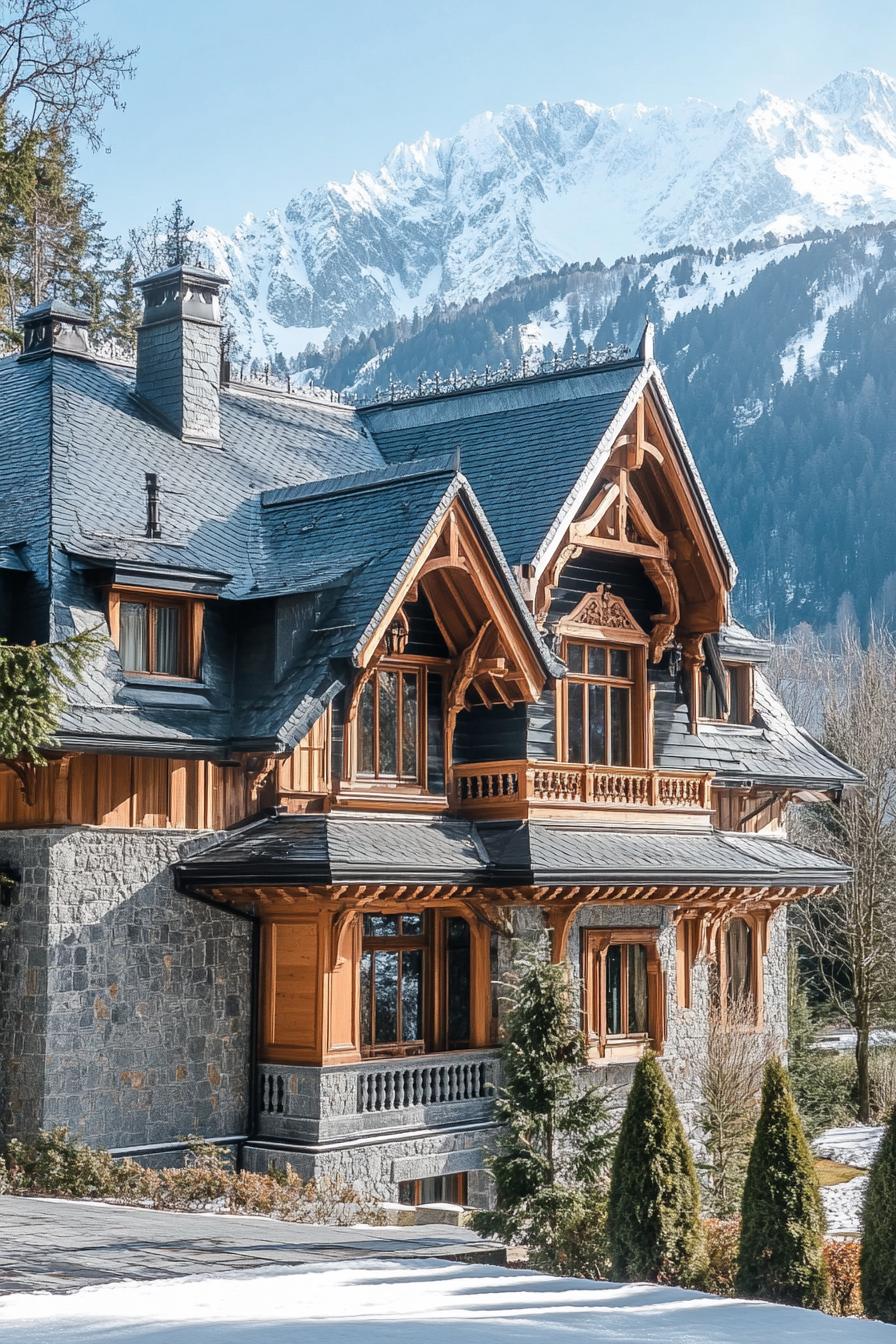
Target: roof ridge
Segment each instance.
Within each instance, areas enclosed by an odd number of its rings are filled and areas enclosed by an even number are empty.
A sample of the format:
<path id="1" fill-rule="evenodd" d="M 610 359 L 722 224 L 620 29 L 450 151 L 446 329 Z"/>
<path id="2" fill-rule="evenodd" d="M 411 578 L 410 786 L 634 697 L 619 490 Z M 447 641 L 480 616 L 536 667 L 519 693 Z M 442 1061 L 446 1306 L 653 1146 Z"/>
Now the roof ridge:
<path id="1" fill-rule="evenodd" d="M 280 487 L 262 492 L 260 497 L 262 508 L 271 508 L 358 492 L 403 481 L 442 475 L 454 476 L 458 470 L 456 454 L 450 453 L 401 461 L 366 471 L 331 477 L 326 477 L 292 486 Z"/>

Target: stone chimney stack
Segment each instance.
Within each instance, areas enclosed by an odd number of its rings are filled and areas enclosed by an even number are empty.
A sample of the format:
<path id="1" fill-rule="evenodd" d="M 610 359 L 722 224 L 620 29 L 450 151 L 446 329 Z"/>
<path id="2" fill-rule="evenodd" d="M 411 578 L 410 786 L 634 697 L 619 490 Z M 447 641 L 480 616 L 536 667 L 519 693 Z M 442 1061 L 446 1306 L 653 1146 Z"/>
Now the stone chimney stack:
<path id="1" fill-rule="evenodd" d="M 220 442 L 220 292 L 227 280 L 199 267 L 178 265 L 138 282 L 144 297 L 144 318 L 137 332 L 137 361 L 135 390 L 137 397 L 185 441 L 215 444 Z"/>

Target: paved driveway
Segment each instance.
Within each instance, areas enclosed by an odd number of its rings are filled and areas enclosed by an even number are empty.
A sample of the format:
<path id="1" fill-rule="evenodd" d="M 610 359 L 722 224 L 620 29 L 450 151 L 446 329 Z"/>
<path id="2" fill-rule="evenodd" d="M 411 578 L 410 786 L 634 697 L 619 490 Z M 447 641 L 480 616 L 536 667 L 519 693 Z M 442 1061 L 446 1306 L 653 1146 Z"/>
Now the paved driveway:
<path id="1" fill-rule="evenodd" d="M 254 1217 L 164 1212 L 84 1202 L 0 1196 L 0 1293 L 19 1291 L 70 1291 L 83 1286 L 125 1279 L 145 1279 L 371 1257 L 382 1258 L 422 1256 L 504 1263 L 503 1249 L 483 1243 L 468 1230 L 436 1225 L 405 1228 L 338 1228 L 292 1224 Z"/>

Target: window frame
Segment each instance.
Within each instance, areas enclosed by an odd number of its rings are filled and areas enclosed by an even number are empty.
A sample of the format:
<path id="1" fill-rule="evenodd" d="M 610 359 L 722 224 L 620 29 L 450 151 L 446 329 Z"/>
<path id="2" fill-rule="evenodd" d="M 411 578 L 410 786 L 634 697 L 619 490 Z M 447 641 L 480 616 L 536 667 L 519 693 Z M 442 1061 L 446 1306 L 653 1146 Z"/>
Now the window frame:
<path id="1" fill-rule="evenodd" d="M 139 605 L 147 607 L 147 661 L 149 665 L 146 669 L 125 667 L 122 661 L 122 671 L 127 679 L 150 679 L 156 682 L 201 682 L 201 669 L 205 602 L 211 598 L 161 589 L 115 587 L 108 590 L 108 618 L 110 635 L 121 660 L 122 606 L 126 604 Z M 173 673 L 156 670 L 155 663 L 157 658 L 156 613 L 161 608 L 175 608 L 179 611 L 178 652 L 178 671 Z"/>
<path id="2" fill-rule="evenodd" d="M 639 1058 L 648 1047 L 661 1055 L 665 1040 L 665 979 L 659 953 L 657 927 L 589 928 L 581 930 L 582 981 L 584 1004 L 584 1022 L 588 1055 L 592 1062 Z M 626 948 L 634 944 L 644 946 L 646 953 L 647 988 L 647 1032 L 631 1034 L 610 1034 L 607 1029 L 606 997 L 607 981 L 607 957 L 611 947 Z M 623 956 L 620 995 L 627 1013 L 626 975 L 628 958 Z"/>
<path id="3" fill-rule="evenodd" d="M 482 1047 L 475 1044 L 477 1032 L 477 996 L 483 992 L 481 959 L 477 945 L 477 932 L 481 936 L 470 917 L 462 909 L 401 908 L 361 912 L 358 1007 L 358 1043 L 361 1059 L 400 1058 L 432 1053 L 457 1053 Z M 381 950 L 403 950 L 421 949 L 423 953 L 421 978 L 423 1003 L 422 1009 L 423 1037 L 416 1042 L 375 1042 L 362 1040 L 364 1014 L 360 970 L 365 953 Z M 448 1042 L 449 955 L 448 922 L 455 918 L 463 920 L 468 930 L 468 1038 L 462 1042 Z M 406 915 L 423 915 L 423 932 L 418 935 L 365 934 L 364 917 L 372 914 L 399 917 Z M 370 1008 L 371 1036 L 375 1030 L 376 995 L 372 978 Z M 397 1004 L 401 1006 L 400 974 L 396 988 Z M 401 1033 L 400 1017 L 397 1017 L 396 1035 Z"/>
<path id="4" fill-rule="evenodd" d="M 750 935 L 751 963 L 749 970 L 750 991 L 749 995 L 753 1010 L 752 1022 L 747 1030 L 758 1030 L 762 1028 L 764 1009 L 764 982 L 763 961 L 767 951 L 768 923 L 769 913 L 764 911 L 752 912 L 741 911 L 732 915 L 721 924 L 716 935 L 716 957 L 717 977 L 716 994 L 719 1017 L 722 1023 L 727 1023 L 730 1004 L 729 992 L 728 937 L 731 924 L 737 919 L 746 926 Z"/>
<path id="5" fill-rule="evenodd" d="M 609 631 L 604 637 L 591 628 L 575 629 L 568 627 L 562 635 L 560 654 L 568 668 L 570 645 L 583 646 L 583 666 L 587 668 L 590 648 L 605 649 L 608 670 L 611 652 L 626 652 L 629 659 L 629 677 L 617 677 L 608 671 L 605 675 L 568 671 L 564 677 L 558 680 L 556 689 L 558 762 L 603 770 L 643 768 L 648 765 L 647 682 L 647 638 L 628 637 L 626 631 Z M 569 742 L 569 698 L 568 689 L 570 682 L 585 686 L 602 685 L 605 689 L 606 758 L 611 755 L 611 693 L 614 688 L 626 689 L 628 693 L 628 721 L 629 757 L 628 762 L 571 761 Z M 588 744 L 588 691 L 583 693 L 583 737 L 586 755 Z"/>
<path id="6" fill-rule="evenodd" d="M 748 664 L 727 661 L 723 660 L 722 665 L 726 674 L 726 682 L 729 708 L 727 714 L 711 715 L 704 713 L 704 678 L 711 680 L 708 668 L 705 663 L 695 670 L 695 683 L 696 721 L 707 723 L 725 723 L 741 726 L 750 726 L 752 722 L 753 704 L 752 667 Z M 733 700 L 735 694 L 739 707 L 739 714 L 736 718 L 732 716 Z M 713 693 L 717 697 L 714 682 Z"/>
<path id="7" fill-rule="evenodd" d="M 418 793 L 426 791 L 428 782 L 428 676 L 431 666 L 420 659 L 395 656 L 381 659 L 365 678 L 358 692 L 352 709 L 351 726 L 351 787 L 371 790 L 384 787 Z M 398 729 L 396 744 L 396 774 L 383 772 L 379 769 L 379 678 L 383 672 L 396 674 L 398 689 L 396 700 L 396 722 Z M 415 676 L 417 687 L 416 761 L 417 769 L 415 777 L 402 774 L 401 761 L 403 742 L 402 708 L 405 676 Z M 372 698 L 373 718 L 373 741 L 372 752 L 374 768 L 372 773 L 361 769 L 361 752 L 362 748 L 361 715 L 362 700 L 369 687 Z"/>

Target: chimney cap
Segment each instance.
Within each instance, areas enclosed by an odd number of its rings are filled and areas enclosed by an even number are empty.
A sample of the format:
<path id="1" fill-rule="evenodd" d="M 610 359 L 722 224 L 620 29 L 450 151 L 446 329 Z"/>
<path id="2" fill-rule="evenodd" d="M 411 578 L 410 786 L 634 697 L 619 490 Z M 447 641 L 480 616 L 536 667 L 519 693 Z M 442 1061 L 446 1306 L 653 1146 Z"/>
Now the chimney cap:
<path id="1" fill-rule="evenodd" d="M 201 266 L 178 264 L 154 273 L 134 283 L 141 289 L 177 278 L 181 278 L 212 287 L 219 288 L 229 283 L 228 278 Z"/>
<path id="2" fill-rule="evenodd" d="M 24 332 L 23 349 L 20 359 L 57 352 L 90 358 L 89 328 L 93 319 L 90 314 L 62 300 L 54 298 L 43 302 L 24 313 L 18 320 Z"/>
<path id="3" fill-rule="evenodd" d="M 34 324 L 45 321 L 49 318 L 60 318 L 75 324 L 89 325 L 92 320 L 91 315 L 85 311 L 74 306 L 63 300 L 55 298 L 45 301 L 27 311 L 19 317 L 18 324 L 24 328 Z"/>

